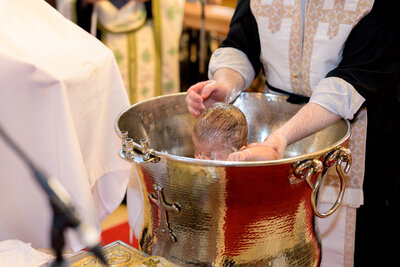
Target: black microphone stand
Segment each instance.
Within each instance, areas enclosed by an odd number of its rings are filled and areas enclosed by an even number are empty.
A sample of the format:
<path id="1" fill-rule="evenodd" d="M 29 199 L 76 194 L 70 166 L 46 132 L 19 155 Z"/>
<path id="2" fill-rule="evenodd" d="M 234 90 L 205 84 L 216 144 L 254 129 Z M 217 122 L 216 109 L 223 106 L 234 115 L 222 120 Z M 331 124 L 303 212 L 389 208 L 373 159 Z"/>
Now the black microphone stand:
<path id="1" fill-rule="evenodd" d="M 0 134 L 8 145 L 12 148 L 29 167 L 33 175 L 42 188 L 47 194 L 49 198 L 50 205 L 53 211 L 53 220 L 51 232 L 51 241 L 52 247 L 55 253 L 56 257 L 51 266 L 60 267 L 69 266 L 69 263 L 63 259 L 62 251 L 65 244 L 64 232 L 69 227 L 78 229 L 82 224 L 77 213 L 74 208 L 66 191 L 57 180 L 48 178 L 41 170 L 38 169 L 28 157 L 11 139 L 0 126 Z M 94 246 L 89 248 L 99 259 L 103 264 L 108 265 L 101 249 L 98 245 L 92 245 Z"/>
<path id="2" fill-rule="evenodd" d="M 68 262 L 65 261 L 62 255 L 62 250 L 65 244 L 64 232 L 67 227 L 73 227 L 71 223 L 62 212 L 58 210 L 59 209 L 52 204 L 51 203 L 53 211 L 53 220 L 51 232 L 51 243 L 55 253 L 56 259 L 52 262 L 51 267 L 60 267 L 69 266 Z"/>

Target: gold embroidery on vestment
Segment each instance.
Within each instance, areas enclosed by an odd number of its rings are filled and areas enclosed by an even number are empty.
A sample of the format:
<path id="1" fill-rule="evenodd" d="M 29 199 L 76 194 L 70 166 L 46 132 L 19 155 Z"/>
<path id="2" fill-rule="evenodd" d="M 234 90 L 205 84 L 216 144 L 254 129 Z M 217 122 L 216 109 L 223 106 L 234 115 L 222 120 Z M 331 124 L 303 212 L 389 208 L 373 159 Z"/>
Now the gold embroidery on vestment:
<path id="1" fill-rule="evenodd" d="M 310 70 L 314 39 L 320 22 L 321 23 L 329 23 L 328 29 L 326 33 L 329 40 L 331 40 L 337 36 L 339 32 L 340 25 L 354 25 L 369 12 L 375 0 L 359 0 L 355 10 L 345 10 L 345 0 L 334 0 L 333 9 L 324 9 L 324 1 L 316 0 L 309 0 L 305 21 L 303 39 L 301 35 L 301 12 L 300 1 L 294 1 L 294 5 L 284 5 L 284 1 L 278 0 L 272 0 L 272 4 L 262 4 L 262 0 L 251 0 L 250 4 L 253 15 L 257 18 L 262 17 L 269 18 L 267 29 L 273 34 L 281 30 L 281 24 L 283 19 L 292 19 L 289 47 L 290 83 L 293 92 L 302 95 L 311 96 Z M 263 28 L 259 24 L 259 29 Z"/>

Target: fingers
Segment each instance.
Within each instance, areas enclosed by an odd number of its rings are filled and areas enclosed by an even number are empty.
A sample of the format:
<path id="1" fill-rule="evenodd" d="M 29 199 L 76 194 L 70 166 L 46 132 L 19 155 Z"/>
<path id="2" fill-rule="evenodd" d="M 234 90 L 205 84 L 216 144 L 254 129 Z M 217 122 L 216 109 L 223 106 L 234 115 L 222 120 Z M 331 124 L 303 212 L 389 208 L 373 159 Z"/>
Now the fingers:
<path id="1" fill-rule="evenodd" d="M 276 150 L 272 147 L 268 145 L 254 143 L 249 145 L 246 149 L 236 152 L 229 154 L 228 159 L 226 160 L 235 161 L 258 161 L 275 160 L 279 158 L 279 156 Z"/>
<path id="2" fill-rule="evenodd" d="M 243 150 L 241 151 L 235 152 L 228 155 L 227 161 L 250 161 L 251 159 L 251 151 L 247 150 Z"/>
<path id="3" fill-rule="evenodd" d="M 188 109 L 191 114 L 197 118 L 201 113 L 204 108 L 198 109 L 192 107 L 188 105 Z"/>
<path id="4" fill-rule="evenodd" d="M 216 81 L 212 80 L 208 80 L 210 81 L 206 81 L 204 86 L 203 89 L 200 94 L 203 99 L 204 100 L 208 99 L 211 95 L 214 90 L 217 89 L 217 85 Z"/>
<path id="5" fill-rule="evenodd" d="M 212 103 L 206 102 L 210 97 L 214 91 L 215 90 L 217 89 L 216 82 L 213 80 L 210 80 L 206 81 L 200 82 L 190 87 L 187 91 L 187 95 L 185 100 L 187 104 L 189 112 L 195 116 L 196 117 L 198 117 L 204 109 L 204 108 Z"/>
<path id="6" fill-rule="evenodd" d="M 190 87 L 187 91 L 187 95 L 185 99 L 189 112 L 195 116 L 197 118 L 205 107 L 204 106 L 203 99 L 200 94 L 207 82 L 200 82 Z"/>
<path id="7" fill-rule="evenodd" d="M 252 143 L 248 145 L 247 148 L 250 148 L 255 147 L 260 145 L 262 143 Z"/>
<path id="8" fill-rule="evenodd" d="M 228 98 L 229 93 L 229 89 L 225 86 L 224 85 L 213 80 L 211 80 L 206 84 L 201 93 L 204 103 L 205 107 L 213 104 L 217 102 L 225 102 Z"/>
<path id="9" fill-rule="evenodd" d="M 240 151 L 234 152 L 228 155 L 227 161 L 244 161 L 246 160 L 246 156 L 242 153 L 240 152 L 246 150 L 247 147 L 246 146 L 242 146 L 239 150 Z"/>

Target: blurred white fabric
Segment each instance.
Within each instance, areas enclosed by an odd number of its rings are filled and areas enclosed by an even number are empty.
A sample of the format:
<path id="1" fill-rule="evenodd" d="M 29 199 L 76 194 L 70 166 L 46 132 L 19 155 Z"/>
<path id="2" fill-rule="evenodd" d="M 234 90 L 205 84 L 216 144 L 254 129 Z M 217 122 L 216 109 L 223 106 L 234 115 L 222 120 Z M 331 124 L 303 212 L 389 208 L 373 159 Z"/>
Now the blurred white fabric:
<path id="1" fill-rule="evenodd" d="M 121 142 L 114 131 L 114 123 L 118 114 L 130 104 L 113 53 L 98 40 L 65 18 L 43 0 L 19 0 L 17 1 L 0 1 L 0 85 L 0 125 L 37 166 L 59 181 L 69 193 L 82 220 L 94 226 L 100 231 L 100 222 L 120 204 L 124 196 L 128 184 L 130 165 L 118 157 L 118 152 L 121 148 Z M 33 178 L 28 168 L 0 137 L 0 240 L 17 239 L 31 244 L 35 248 L 50 248 L 50 236 L 52 213 L 46 195 Z M 83 248 L 74 231 L 69 231 L 66 238 L 67 243 L 65 247 L 77 251 Z"/>
<path id="2" fill-rule="evenodd" d="M 25 243 L 19 240 L 6 240 L 0 242 L 0 267 L 11 267 L 9 266 L 18 267 L 31 267 L 42 266 L 50 262 L 54 257 L 50 255 L 40 251 L 33 249 L 29 243 Z"/>
<path id="3" fill-rule="evenodd" d="M 127 200 L 128 214 L 130 229 L 130 234 L 135 236 L 139 241 L 141 233 L 143 224 L 144 216 L 143 211 L 144 213 L 144 206 L 143 191 L 139 176 L 135 167 L 132 167 L 132 171 L 131 173 L 127 191 Z M 132 235 L 131 237 L 132 241 Z"/>

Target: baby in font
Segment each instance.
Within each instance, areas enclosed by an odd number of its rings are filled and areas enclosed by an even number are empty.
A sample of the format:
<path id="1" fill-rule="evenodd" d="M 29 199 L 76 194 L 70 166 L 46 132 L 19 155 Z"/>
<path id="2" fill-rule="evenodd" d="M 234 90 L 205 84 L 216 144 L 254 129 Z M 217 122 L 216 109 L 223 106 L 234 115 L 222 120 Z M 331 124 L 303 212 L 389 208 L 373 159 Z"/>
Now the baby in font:
<path id="1" fill-rule="evenodd" d="M 193 131 L 192 136 L 195 152 L 194 157 L 198 159 L 219 160 L 226 160 L 229 154 L 237 151 L 246 146 L 247 141 L 248 127 L 245 115 L 243 113 L 240 109 L 233 105 L 222 103 L 215 103 L 205 109 L 196 121 Z"/>

